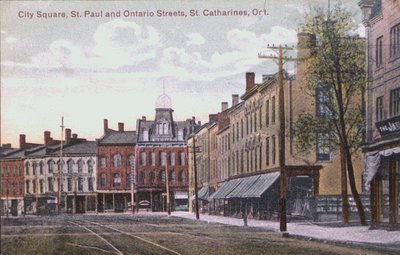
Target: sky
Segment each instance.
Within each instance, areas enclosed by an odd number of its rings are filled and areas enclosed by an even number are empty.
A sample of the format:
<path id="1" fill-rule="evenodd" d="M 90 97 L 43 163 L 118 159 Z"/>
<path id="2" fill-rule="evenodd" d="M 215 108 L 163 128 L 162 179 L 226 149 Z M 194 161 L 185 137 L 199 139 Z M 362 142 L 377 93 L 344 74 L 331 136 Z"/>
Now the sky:
<path id="1" fill-rule="evenodd" d="M 19 144 L 19 134 L 26 134 L 27 142 L 43 143 L 43 131 L 50 131 L 54 139 L 60 139 L 61 131 L 60 126 L 63 115 L 65 126 L 82 137 L 92 140 L 103 136 L 103 119 L 108 119 L 110 128 L 117 129 L 119 121 L 125 123 L 125 130 L 135 130 L 136 119 L 143 117 L 154 120 L 156 99 L 164 92 L 171 98 L 175 121 L 194 117 L 204 123 L 208 121 L 208 115 L 221 111 L 221 102 L 227 101 L 231 107 L 231 95 L 245 93 L 245 72 L 256 72 L 256 82 L 261 82 L 261 75 L 277 72 L 277 66 L 272 60 L 258 59 L 258 53 L 275 54 L 267 48 L 268 44 L 296 46 L 299 28 L 307 14 L 315 7 L 328 8 L 328 0 L 269 0 L 141 1 L 4 1 L 0 2 L 1 50 L 1 144 L 10 143 L 17 148 Z M 339 3 L 352 12 L 356 25 L 360 23 L 360 10 L 355 0 L 331 1 L 331 6 Z M 241 12 L 241 15 L 211 16 L 218 12 Z M 295 65 L 286 63 L 285 68 L 295 74 Z M 363 35 L 362 26 L 358 25 L 356 31 Z"/>

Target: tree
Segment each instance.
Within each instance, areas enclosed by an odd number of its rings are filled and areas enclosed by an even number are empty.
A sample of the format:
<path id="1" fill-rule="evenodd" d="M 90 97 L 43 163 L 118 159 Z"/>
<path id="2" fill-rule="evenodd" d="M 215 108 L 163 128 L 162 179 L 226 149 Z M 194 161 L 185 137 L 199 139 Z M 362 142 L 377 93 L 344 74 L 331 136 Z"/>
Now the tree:
<path id="1" fill-rule="evenodd" d="M 366 78 L 364 40 L 351 34 L 356 26 L 350 13 L 340 7 L 336 7 L 332 10 L 327 12 L 316 10 L 316 14 L 308 16 L 302 28 L 304 32 L 315 35 L 316 41 L 312 50 L 313 54 L 311 58 L 308 73 L 308 81 L 306 89 L 309 95 L 316 98 L 316 114 L 302 114 L 295 124 L 295 132 L 298 150 L 308 151 L 312 148 L 339 150 L 341 159 L 343 215 L 343 222 L 348 224 L 348 213 L 349 207 L 347 193 L 347 173 L 350 186 L 358 211 L 361 225 L 366 225 L 365 213 L 356 186 L 352 158 L 352 154 L 359 150 L 362 141 L 364 124 L 362 99 Z M 317 135 L 309 136 L 310 132 Z"/>

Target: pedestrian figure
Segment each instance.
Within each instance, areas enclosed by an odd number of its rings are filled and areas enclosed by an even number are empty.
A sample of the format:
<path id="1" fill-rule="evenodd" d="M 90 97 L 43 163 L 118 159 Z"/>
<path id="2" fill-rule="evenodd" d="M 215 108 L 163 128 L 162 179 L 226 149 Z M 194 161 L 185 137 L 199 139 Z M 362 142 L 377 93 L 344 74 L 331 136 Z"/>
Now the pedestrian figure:
<path id="1" fill-rule="evenodd" d="M 244 224 L 245 227 L 248 226 L 247 219 L 248 215 L 247 214 L 247 207 L 245 203 L 242 209 L 242 217 Z"/>

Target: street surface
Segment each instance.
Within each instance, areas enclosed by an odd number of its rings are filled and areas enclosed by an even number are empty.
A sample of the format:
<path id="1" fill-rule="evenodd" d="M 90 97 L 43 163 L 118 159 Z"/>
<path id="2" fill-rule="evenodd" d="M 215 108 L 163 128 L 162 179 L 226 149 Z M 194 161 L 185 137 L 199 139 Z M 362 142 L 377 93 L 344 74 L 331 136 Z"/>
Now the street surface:
<path id="1" fill-rule="evenodd" d="M 213 254 L 217 255 L 232 254 L 302 254 L 306 255 L 313 254 L 398 254 L 398 252 L 378 247 L 364 247 L 342 244 L 325 243 L 320 241 L 312 241 L 295 238 L 283 238 L 279 233 L 260 228 L 224 225 L 216 223 L 210 223 L 177 217 L 153 213 L 155 214 L 110 214 L 88 215 L 66 215 L 47 217 L 30 216 L 6 219 L 2 217 L 1 224 L 1 255 L 18 254 L 80 254 L 146 254 L 150 255 L 165 254 L 191 254 Z"/>

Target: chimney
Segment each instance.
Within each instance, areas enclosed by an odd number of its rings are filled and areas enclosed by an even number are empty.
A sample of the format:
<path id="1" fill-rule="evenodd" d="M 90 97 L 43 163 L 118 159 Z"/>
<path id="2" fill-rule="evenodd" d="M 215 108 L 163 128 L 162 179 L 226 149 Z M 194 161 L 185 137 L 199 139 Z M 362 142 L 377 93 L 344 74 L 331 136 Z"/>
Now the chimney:
<path id="1" fill-rule="evenodd" d="M 192 116 L 192 123 L 195 124 L 196 124 L 195 116 Z"/>
<path id="2" fill-rule="evenodd" d="M 104 134 L 107 134 L 108 132 L 108 119 L 104 119 L 103 122 L 104 130 Z"/>
<path id="3" fill-rule="evenodd" d="M 124 130 L 124 123 L 120 122 L 118 124 L 118 130 L 119 132 L 123 132 Z"/>
<path id="4" fill-rule="evenodd" d="M 262 83 L 264 83 L 271 79 L 272 77 L 273 79 L 273 75 L 269 74 L 263 74 L 262 77 Z"/>
<path id="5" fill-rule="evenodd" d="M 314 34 L 304 33 L 305 32 L 301 32 L 297 34 L 298 40 L 298 56 L 297 56 L 300 60 L 306 58 L 310 57 L 314 53 L 316 44 L 316 38 Z"/>
<path id="6" fill-rule="evenodd" d="M 232 97 L 232 106 L 234 106 L 238 104 L 239 102 L 239 95 L 237 94 L 233 94 Z"/>
<path id="7" fill-rule="evenodd" d="M 26 135 L 24 134 L 20 134 L 19 141 L 19 146 L 21 149 L 25 148 L 26 142 Z"/>
<path id="8" fill-rule="evenodd" d="M 254 87 L 255 81 L 255 73 L 253 72 L 247 72 L 246 75 L 246 92 L 250 90 Z"/>
<path id="9" fill-rule="evenodd" d="M 73 135 L 72 133 L 72 139 L 76 140 L 78 137 L 78 135 L 74 133 Z"/>
<path id="10" fill-rule="evenodd" d="M 65 141 L 67 144 L 70 143 L 71 139 L 71 129 L 67 128 L 66 130 L 65 128 Z"/>
<path id="11" fill-rule="evenodd" d="M 218 118 L 218 114 L 209 114 L 209 122 L 217 122 Z"/>
<path id="12" fill-rule="evenodd" d="M 142 116 L 142 121 L 146 121 L 146 116 Z"/>
<path id="13" fill-rule="evenodd" d="M 221 105 L 221 112 L 222 112 L 228 109 L 228 103 L 226 102 L 222 102 Z"/>
<path id="14" fill-rule="evenodd" d="M 50 131 L 44 131 L 44 145 L 48 146 L 49 144 L 50 146 L 50 143 L 52 139 L 51 140 L 51 135 Z"/>

